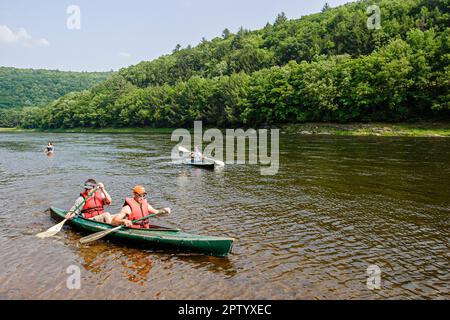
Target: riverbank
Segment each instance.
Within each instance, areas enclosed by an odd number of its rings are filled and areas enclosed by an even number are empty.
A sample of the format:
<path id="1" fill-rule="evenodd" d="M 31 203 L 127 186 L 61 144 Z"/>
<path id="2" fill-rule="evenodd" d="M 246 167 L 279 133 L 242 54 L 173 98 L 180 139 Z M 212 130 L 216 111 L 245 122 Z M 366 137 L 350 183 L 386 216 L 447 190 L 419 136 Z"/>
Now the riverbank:
<path id="1" fill-rule="evenodd" d="M 0 133 L 4 133 L 15 132 L 13 133 L 22 132 L 33 132 L 40 133 L 38 132 L 59 133 L 102 133 L 107 134 L 124 133 L 128 134 L 133 133 L 171 133 L 175 128 L 72 128 L 68 129 L 64 128 L 52 129 L 35 129 L 13 128 L 0 128 Z"/>
<path id="2" fill-rule="evenodd" d="M 327 123 L 317 123 L 293 124 L 281 126 L 281 131 L 285 133 L 290 133 L 310 135 L 331 135 L 354 136 L 398 136 L 421 137 L 450 137 L 450 123 L 442 122 L 423 122 L 410 124 L 402 123 L 397 124 L 375 123 L 364 124 L 362 123 L 345 124 Z"/>
<path id="3" fill-rule="evenodd" d="M 399 136 L 422 137 L 450 137 L 450 122 L 421 122 L 408 124 L 406 123 L 390 124 L 382 123 L 354 123 L 350 124 L 322 123 L 289 124 L 279 126 L 281 133 L 312 135 L 330 135 L 353 136 Z M 0 128 L 0 133 L 17 132 L 40 132 L 63 133 L 106 133 L 110 134 L 121 133 L 133 134 L 134 133 L 169 133 L 173 132 L 174 128 L 82 128 L 60 129 L 33 129 L 11 128 Z"/>

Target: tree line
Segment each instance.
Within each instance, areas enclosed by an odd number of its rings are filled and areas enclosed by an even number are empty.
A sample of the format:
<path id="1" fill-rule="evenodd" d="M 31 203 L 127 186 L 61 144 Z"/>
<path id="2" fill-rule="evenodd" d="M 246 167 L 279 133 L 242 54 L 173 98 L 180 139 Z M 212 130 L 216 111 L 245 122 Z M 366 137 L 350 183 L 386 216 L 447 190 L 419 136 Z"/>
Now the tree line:
<path id="1" fill-rule="evenodd" d="M 7 67 L 0 67 L 0 109 L 9 108 L 18 108 L 28 106 L 43 106 L 61 97 L 70 92 L 83 90 L 91 87 L 107 79 L 111 72 L 67 72 L 55 70 L 44 70 L 22 69 Z"/>
<path id="2" fill-rule="evenodd" d="M 228 125 L 254 126 L 313 121 L 386 121 L 390 122 L 437 117 L 448 117 L 450 113 L 450 49 L 450 16 L 448 0 L 381 0 L 377 1 L 360 1 L 335 8 L 326 7 L 322 12 L 291 21 L 281 13 L 273 24 L 267 24 L 262 30 L 250 31 L 242 28 L 235 34 L 225 29 L 222 36 L 209 41 L 203 40 L 198 46 L 183 48 L 177 46 L 171 54 L 121 70 L 106 80 L 87 90 L 70 93 L 43 107 L 32 107 L 17 111 L 16 124 L 28 128 L 116 127 L 133 126 L 190 126 L 194 120 L 202 120 L 209 125 L 222 127 Z M 382 29 L 367 29 L 367 6 L 377 3 L 382 13 Z"/>

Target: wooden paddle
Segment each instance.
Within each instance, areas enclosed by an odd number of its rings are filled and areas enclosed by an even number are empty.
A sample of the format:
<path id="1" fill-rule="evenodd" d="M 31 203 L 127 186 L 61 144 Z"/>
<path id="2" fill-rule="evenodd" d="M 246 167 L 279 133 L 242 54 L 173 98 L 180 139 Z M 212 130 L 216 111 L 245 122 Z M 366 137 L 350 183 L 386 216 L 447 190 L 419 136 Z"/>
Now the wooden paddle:
<path id="1" fill-rule="evenodd" d="M 225 166 L 225 163 L 222 161 L 209 158 L 205 157 L 203 157 L 207 160 L 210 160 L 215 162 L 217 165 L 221 166 Z M 190 153 L 190 151 L 185 148 L 181 146 L 180 147 L 179 145 L 178 150 L 184 153 Z"/>
<path id="2" fill-rule="evenodd" d="M 67 221 L 68 221 L 68 219 L 64 219 L 63 221 L 59 223 L 45 231 L 37 234 L 36 236 L 40 238 L 45 238 L 53 236 L 59 232 Z M 74 211 L 77 212 L 85 203 L 97 190 L 99 188 L 94 188 L 92 192 L 84 199 L 84 201 L 77 206 Z"/>
<path id="3" fill-rule="evenodd" d="M 109 234 L 119 230 L 124 227 L 126 226 L 122 225 L 114 228 L 103 231 L 98 232 L 82 238 L 78 241 L 83 244 L 95 241 L 108 235 Z M 138 222 L 143 221 L 161 214 L 165 213 L 165 211 L 147 216 L 140 219 L 134 220 L 133 219 L 132 223 L 135 224 Z"/>

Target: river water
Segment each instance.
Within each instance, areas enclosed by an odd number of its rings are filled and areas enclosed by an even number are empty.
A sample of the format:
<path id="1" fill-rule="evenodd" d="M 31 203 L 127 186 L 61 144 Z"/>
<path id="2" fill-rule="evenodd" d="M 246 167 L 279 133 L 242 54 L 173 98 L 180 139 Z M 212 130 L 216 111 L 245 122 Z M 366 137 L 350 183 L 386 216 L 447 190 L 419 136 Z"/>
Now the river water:
<path id="1" fill-rule="evenodd" d="M 169 134 L 94 134 L 0 133 L 0 183 L 2 194 L 0 201 L 0 298 L 55 299 L 388 299 L 449 299 L 449 289 L 450 140 L 442 138 L 403 138 L 282 135 L 280 141 L 280 170 L 276 176 L 262 176 L 258 165 L 227 165 L 223 170 L 209 171 L 195 169 L 171 162 L 170 153 L 174 145 Z M 192 233 L 232 237 L 236 239 L 233 251 L 227 258 L 147 251 L 114 244 L 101 240 L 86 246 L 79 245 L 78 240 L 82 235 L 68 227 L 51 239 L 37 239 L 35 235 L 55 224 L 47 212 L 50 206 L 68 208 L 79 194 L 83 182 L 91 177 L 103 182 L 114 199 L 109 211 L 117 213 L 134 184 L 145 184 L 149 192 L 149 201 L 156 207 L 170 206 L 173 214 L 153 219 L 155 223 L 177 227 Z M 381 270 L 381 289 L 369 291 L 367 267 L 376 264 Z M 70 290 L 66 284 L 69 266 L 80 267 L 81 289 Z M 56 144 L 56 156 L 48 157 L 41 151 L 49 139 Z"/>

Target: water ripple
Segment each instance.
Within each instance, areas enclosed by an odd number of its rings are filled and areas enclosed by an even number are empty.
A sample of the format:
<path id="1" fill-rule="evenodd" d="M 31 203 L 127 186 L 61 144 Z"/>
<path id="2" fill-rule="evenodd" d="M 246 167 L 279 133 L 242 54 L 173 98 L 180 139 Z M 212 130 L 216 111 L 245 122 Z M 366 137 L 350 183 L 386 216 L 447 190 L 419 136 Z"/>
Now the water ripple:
<path id="1" fill-rule="evenodd" d="M 171 162 L 170 153 L 173 146 L 167 134 L 144 135 L 43 134 L 0 134 L 0 184 L 5 195 L 0 202 L 0 231 L 2 267 L 0 271 L 0 298 L 83 299 L 360 299 L 448 299 L 448 263 L 450 194 L 450 147 L 447 140 L 403 138 L 308 137 L 282 136 L 280 173 L 272 177 L 260 176 L 258 166 L 230 165 L 223 170 L 206 171 Z M 200 255 L 166 253 L 132 249 L 102 240 L 84 247 L 77 244 L 81 234 L 67 227 L 52 239 L 37 240 L 35 234 L 53 225 L 46 210 L 51 206 L 69 207 L 77 196 L 84 180 L 91 176 L 105 183 L 114 200 L 108 211 L 117 212 L 135 184 L 145 184 L 149 190 L 149 200 L 156 207 L 171 206 L 174 214 L 154 219 L 155 222 L 202 234 L 229 236 L 236 238 L 235 248 L 227 259 Z M 377 264 L 382 269 L 382 290 L 367 291 L 367 266 Z M 67 290 L 67 267 L 77 265 L 81 271 L 81 290 Z M 41 150 L 48 140 L 55 141 L 57 151 L 54 157 L 47 158 Z"/>

